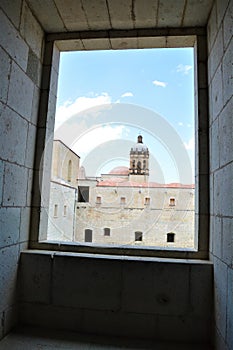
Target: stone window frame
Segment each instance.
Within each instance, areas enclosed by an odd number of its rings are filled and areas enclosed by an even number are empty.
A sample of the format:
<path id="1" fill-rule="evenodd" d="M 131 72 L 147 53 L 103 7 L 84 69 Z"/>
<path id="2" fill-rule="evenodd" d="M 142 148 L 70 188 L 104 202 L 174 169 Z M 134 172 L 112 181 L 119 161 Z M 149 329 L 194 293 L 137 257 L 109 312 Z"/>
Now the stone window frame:
<path id="1" fill-rule="evenodd" d="M 175 233 L 173 232 L 168 232 L 166 236 L 167 236 L 167 238 L 166 242 L 169 243 L 174 243 L 175 241 Z"/>
<path id="2" fill-rule="evenodd" d="M 147 256 L 173 258 L 208 259 L 209 255 L 209 170 L 208 105 L 207 62 L 207 39 L 206 28 L 202 27 L 194 28 L 167 28 L 119 30 L 52 33 L 45 35 L 44 55 L 40 98 L 35 160 L 33 182 L 30 236 L 29 249 L 45 249 L 59 251 L 86 252 L 91 253 L 138 256 Z M 92 244 L 92 246 L 74 242 L 58 242 L 46 241 L 47 235 L 50 172 L 52 151 L 43 159 L 44 150 L 45 146 L 52 149 L 52 143 L 54 126 L 59 60 L 60 51 L 73 51 L 83 49 L 125 49 L 187 47 L 194 46 L 194 54 L 195 70 L 194 74 L 195 86 L 195 141 L 196 149 L 195 166 L 196 170 L 195 175 L 196 190 L 195 195 L 195 232 L 196 230 L 194 249 L 172 248 L 174 249 L 153 247 L 116 246 L 112 247 L 108 245 Z M 194 37 L 196 43 L 190 45 Z M 41 192 L 47 194 L 42 199 Z"/>

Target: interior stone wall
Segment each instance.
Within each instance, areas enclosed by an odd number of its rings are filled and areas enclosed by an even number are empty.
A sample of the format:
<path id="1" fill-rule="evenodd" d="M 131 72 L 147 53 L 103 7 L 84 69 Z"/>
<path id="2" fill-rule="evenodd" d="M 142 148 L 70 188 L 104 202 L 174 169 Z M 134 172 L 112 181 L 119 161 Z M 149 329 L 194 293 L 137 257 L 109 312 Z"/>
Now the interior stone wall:
<path id="1" fill-rule="evenodd" d="M 233 144 L 232 140 L 233 132 L 233 119 L 232 115 L 233 105 L 233 100 L 232 96 L 233 88 L 232 69 L 233 45 L 232 35 L 233 31 L 233 1 L 227 1 L 217 0 L 214 5 L 211 14 L 208 25 L 208 73 L 209 95 L 209 117 L 210 160 L 210 257 L 214 264 L 214 285 L 216 350 L 232 349 L 233 343 L 233 222 L 232 218 L 233 212 L 233 188 L 232 184 L 233 164 Z"/>
<path id="2" fill-rule="evenodd" d="M 43 31 L 27 5 L 26 1 L 19 0 L 15 1 L 0 1 L 0 72 L 1 76 L 0 87 L 0 207 L 0 317 L 0 339 L 17 323 L 17 309 L 16 286 L 18 266 L 20 252 L 27 247 L 29 235 L 31 192 L 37 119 L 41 76 L 43 48 Z"/>

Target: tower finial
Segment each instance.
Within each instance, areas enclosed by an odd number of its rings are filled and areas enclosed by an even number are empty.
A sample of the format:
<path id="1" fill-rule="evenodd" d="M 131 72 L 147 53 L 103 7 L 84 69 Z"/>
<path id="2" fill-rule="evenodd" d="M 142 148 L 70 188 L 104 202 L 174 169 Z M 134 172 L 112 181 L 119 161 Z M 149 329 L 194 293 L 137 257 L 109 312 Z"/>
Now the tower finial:
<path id="1" fill-rule="evenodd" d="M 142 139 L 142 135 L 141 137 L 140 133 L 137 139 L 138 144 L 139 143 L 143 143 Z"/>

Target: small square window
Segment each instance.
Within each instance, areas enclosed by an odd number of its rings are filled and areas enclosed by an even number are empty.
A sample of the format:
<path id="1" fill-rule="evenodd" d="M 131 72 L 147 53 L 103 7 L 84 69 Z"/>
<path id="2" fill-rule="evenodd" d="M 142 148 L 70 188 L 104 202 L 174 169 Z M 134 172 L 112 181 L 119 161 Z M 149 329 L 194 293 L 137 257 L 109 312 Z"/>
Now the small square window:
<path id="1" fill-rule="evenodd" d="M 176 242 L 175 241 L 175 233 L 169 232 L 171 233 L 167 233 L 167 242 L 172 243 Z"/>
<path id="2" fill-rule="evenodd" d="M 138 231 L 136 232 L 135 233 L 135 241 L 137 242 L 141 242 L 143 239 L 143 233 Z"/>

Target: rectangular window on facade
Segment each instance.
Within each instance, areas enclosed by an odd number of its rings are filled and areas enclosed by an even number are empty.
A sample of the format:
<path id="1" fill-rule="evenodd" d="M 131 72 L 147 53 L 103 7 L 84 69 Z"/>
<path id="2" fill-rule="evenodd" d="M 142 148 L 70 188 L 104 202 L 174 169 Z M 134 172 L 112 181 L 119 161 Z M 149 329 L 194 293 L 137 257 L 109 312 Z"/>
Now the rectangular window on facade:
<path id="1" fill-rule="evenodd" d="M 150 199 L 151 198 L 147 197 L 145 199 L 145 205 L 150 205 Z"/>
<path id="2" fill-rule="evenodd" d="M 120 202 L 121 204 L 125 205 L 126 203 L 126 198 L 125 197 L 121 197 Z"/>
<path id="3" fill-rule="evenodd" d="M 175 206 L 175 198 L 170 198 L 169 202 L 169 206 Z"/>
<path id="4" fill-rule="evenodd" d="M 167 242 L 172 243 L 176 242 L 175 241 L 175 234 L 171 232 L 172 233 L 167 233 Z"/>
<path id="5" fill-rule="evenodd" d="M 143 239 L 143 233 L 138 231 L 136 232 L 135 233 L 135 241 L 137 242 L 141 242 Z"/>
<path id="6" fill-rule="evenodd" d="M 110 228 L 104 228 L 104 236 L 110 236 Z"/>
<path id="7" fill-rule="evenodd" d="M 67 207 L 68 206 L 64 205 L 63 212 L 63 216 L 66 216 L 67 214 Z"/>
<path id="8" fill-rule="evenodd" d="M 96 204 L 101 204 L 101 196 L 97 196 L 96 199 Z"/>
<path id="9" fill-rule="evenodd" d="M 84 232 L 85 236 L 84 238 L 85 242 L 92 242 L 92 230 L 90 229 L 85 229 L 85 234 Z"/>
<path id="10" fill-rule="evenodd" d="M 57 217 L 58 215 L 58 206 L 56 203 L 54 206 L 54 217 Z"/>
<path id="11" fill-rule="evenodd" d="M 89 202 L 89 187 L 87 186 L 79 186 L 78 189 L 78 202 Z"/>

